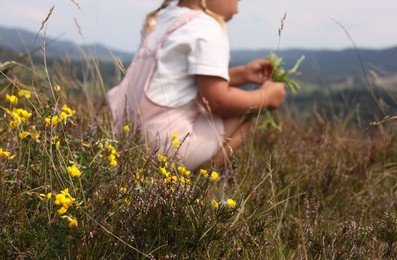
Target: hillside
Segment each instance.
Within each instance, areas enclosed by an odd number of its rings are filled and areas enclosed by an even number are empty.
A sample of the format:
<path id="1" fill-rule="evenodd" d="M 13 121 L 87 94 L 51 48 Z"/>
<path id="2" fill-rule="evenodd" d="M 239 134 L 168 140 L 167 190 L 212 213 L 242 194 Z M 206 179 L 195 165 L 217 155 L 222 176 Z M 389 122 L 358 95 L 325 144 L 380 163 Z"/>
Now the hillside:
<path id="1" fill-rule="evenodd" d="M 132 55 L 133 54 L 110 49 L 103 45 L 95 44 L 97 45 L 77 45 L 76 43 L 69 41 L 65 41 L 57 38 L 45 37 L 41 34 L 38 35 L 32 32 L 23 29 L 15 28 L 8 28 L 0 27 L 0 49 L 12 50 L 12 51 L 24 53 L 30 53 L 34 55 L 41 55 L 43 41 L 46 45 L 46 54 L 48 58 L 53 58 L 55 59 L 63 57 L 67 55 L 73 60 L 77 61 L 85 58 L 85 55 L 93 54 L 103 61 L 109 61 L 113 60 L 112 54 L 123 60 L 130 60 Z"/>
<path id="2" fill-rule="evenodd" d="M 397 46 L 392 48 L 376 50 L 370 49 L 320 50 L 297 49 L 279 50 L 233 50 L 231 54 L 231 66 L 243 64 L 253 59 L 265 57 L 269 51 L 275 51 L 278 56 L 282 57 L 286 68 L 292 67 L 296 60 L 303 55 L 306 57 L 299 70 L 302 73 L 294 78 L 301 83 L 302 88 L 297 96 L 289 95 L 289 102 L 303 111 L 310 111 L 315 106 L 319 106 L 327 115 L 347 111 L 356 105 L 361 106 L 362 113 L 367 117 L 368 111 L 377 106 L 374 97 L 378 98 L 388 107 L 394 107 L 395 102 L 390 97 L 391 91 L 395 92 L 395 88 L 397 84 Z M 126 68 L 134 54 L 109 49 L 101 45 L 90 45 L 80 46 L 72 42 L 46 37 L 45 41 L 46 45 L 46 61 L 48 66 L 56 70 L 62 67 L 68 68 L 66 73 L 72 75 L 81 81 L 86 80 L 94 60 L 98 64 L 105 88 L 109 88 L 119 81 L 119 70 L 115 64 L 114 57 L 120 58 Z M 35 65 L 40 65 L 43 61 L 43 57 L 41 44 L 44 40 L 40 34 L 36 40 L 36 34 L 20 29 L 0 27 L 0 62 L 10 60 L 25 60 L 29 53 Z M 370 94 L 367 89 L 375 87 L 376 94 Z M 378 114 L 377 118 L 384 116 L 384 112 Z M 331 102 L 334 107 L 327 107 Z M 368 118 L 369 122 L 375 118 Z"/>
<path id="3" fill-rule="evenodd" d="M 231 65 L 235 65 L 245 63 L 252 59 L 264 57 L 270 51 L 276 51 L 279 56 L 283 57 L 286 67 L 292 66 L 297 59 L 302 55 L 306 55 L 306 59 L 301 68 L 302 74 L 301 79 L 305 81 L 320 83 L 324 80 L 340 78 L 345 78 L 350 76 L 357 77 L 362 76 L 363 71 L 360 62 L 361 59 L 366 69 L 372 69 L 380 73 L 380 76 L 391 75 L 397 73 L 397 46 L 392 48 L 377 50 L 366 49 L 324 50 L 290 49 L 277 51 L 273 50 L 232 50 Z M 72 42 L 46 37 L 46 54 L 48 58 L 60 58 L 67 55 L 73 60 L 78 61 L 85 58 L 83 54 L 87 55 L 94 54 L 99 60 L 106 61 L 113 61 L 113 56 L 117 57 L 126 63 L 130 61 L 133 54 L 110 49 L 102 45 L 84 45 L 80 46 Z M 43 42 L 43 36 L 21 29 L 0 27 L 0 49 L 12 50 L 17 52 L 26 53 L 28 52 L 34 55 L 42 55 L 41 46 Z"/>

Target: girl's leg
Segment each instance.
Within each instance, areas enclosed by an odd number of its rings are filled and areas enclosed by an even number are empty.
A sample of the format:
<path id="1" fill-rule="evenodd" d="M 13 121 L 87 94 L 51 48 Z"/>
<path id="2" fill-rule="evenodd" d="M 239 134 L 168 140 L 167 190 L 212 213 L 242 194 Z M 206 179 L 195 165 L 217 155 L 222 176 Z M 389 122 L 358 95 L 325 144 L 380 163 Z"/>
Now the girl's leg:
<path id="1" fill-rule="evenodd" d="M 224 126 L 225 132 L 224 144 L 221 148 L 219 152 L 213 157 L 213 161 L 217 164 L 222 164 L 228 161 L 229 158 L 233 151 L 240 147 L 250 128 L 252 124 L 252 119 L 247 119 L 241 122 L 241 118 L 234 117 L 232 118 L 227 118 L 223 119 Z"/>

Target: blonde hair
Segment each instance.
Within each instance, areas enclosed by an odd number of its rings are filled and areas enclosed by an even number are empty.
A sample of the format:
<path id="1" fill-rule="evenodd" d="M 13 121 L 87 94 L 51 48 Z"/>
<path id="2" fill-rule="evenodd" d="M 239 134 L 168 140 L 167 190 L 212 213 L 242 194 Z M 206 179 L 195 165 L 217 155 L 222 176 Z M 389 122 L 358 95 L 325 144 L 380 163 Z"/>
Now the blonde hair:
<path id="1" fill-rule="evenodd" d="M 156 17 L 158 12 L 163 9 L 167 7 L 173 0 L 164 0 L 160 7 L 153 11 L 147 14 L 144 27 L 145 31 L 149 31 L 155 27 L 156 25 Z"/>
<path id="2" fill-rule="evenodd" d="M 156 18 L 157 14 L 160 10 L 164 9 L 169 6 L 169 5 L 173 0 L 164 0 L 164 1 L 160 6 L 160 7 L 151 12 L 147 14 L 144 26 L 144 31 L 149 31 L 153 29 L 156 25 Z M 215 19 L 220 25 L 225 32 L 226 30 L 226 25 L 224 21 L 223 17 L 215 13 L 208 9 L 206 4 L 206 0 L 197 0 L 200 8 L 208 15 Z"/>

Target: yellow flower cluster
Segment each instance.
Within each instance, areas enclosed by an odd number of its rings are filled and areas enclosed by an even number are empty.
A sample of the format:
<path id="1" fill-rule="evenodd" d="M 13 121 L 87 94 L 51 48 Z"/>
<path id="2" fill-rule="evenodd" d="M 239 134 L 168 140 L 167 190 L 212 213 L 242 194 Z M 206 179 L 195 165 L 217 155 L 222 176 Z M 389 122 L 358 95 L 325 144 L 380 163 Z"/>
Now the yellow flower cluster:
<path id="1" fill-rule="evenodd" d="M 168 163 L 169 159 L 164 155 L 160 154 L 158 154 L 158 159 L 161 164 L 162 165 L 158 168 L 160 172 L 160 173 L 164 178 L 165 183 L 170 183 L 175 184 L 179 183 L 182 187 L 189 188 L 189 186 L 191 182 L 189 176 L 191 172 L 184 167 L 183 166 L 179 166 L 176 168 L 178 173 L 177 172 L 174 176 L 169 170 L 169 169 L 173 169 L 175 167 L 173 163 L 170 166 Z"/>
<path id="2" fill-rule="evenodd" d="M 64 104 L 62 108 L 61 108 L 63 112 L 60 113 L 60 118 L 69 117 L 75 114 L 76 112 L 77 111 L 73 110 L 70 108 L 65 104 Z M 63 115 L 65 116 L 62 116 Z"/>
<path id="3" fill-rule="evenodd" d="M 79 170 L 75 164 L 72 165 L 67 167 L 67 170 L 71 177 L 79 177 L 81 175 L 81 171 Z"/>
<path id="4" fill-rule="evenodd" d="M 0 157 L 7 158 L 10 156 L 10 152 L 4 151 L 1 147 L 0 150 Z"/>
<path id="5" fill-rule="evenodd" d="M 68 188 L 65 189 L 60 192 L 60 193 L 56 195 L 55 199 L 54 204 L 58 206 L 61 205 L 62 207 L 57 210 L 58 215 L 62 215 L 67 212 L 68 208 L 77 200 L 71 196 L 69 192 Z"/>
<path id="6" fill-rule="evenodd" d="M 14 95 L 12 95 L 6 94 L 6 100 L 10 102 L 12 104 L 17 104 L 18 102 L 18 97 Z"/>
<path id="7" fill-rule="evenodd" d="M 227 199 L 227 204 L 229 208 L 234 208 L 236 205 L 236 201 L 235 201 L 232 199 Z"/>
<path id="8" fill-rule="evenodd" d="M 120 156 L 115 149 L 110 143 L 108 146 L 108 156 L 107 158 L 110 166 L 115 166 L 117 165 L 117 161 L 116 158 L 120 157 Z"/>
<path id="9" fill-rule="evenodd" d="M 209 176 L 210 181 L 214 182 L 219 179 L 219 175 L 218 172 L 214 171 L 212 171 L 210 175 L 209 175 L 207 170 L 203 169 L 200 169 L 200 173 L 204 178 L 208 178 Z"/>
<path id="10" fill-rule="evenodd" d="M 58 206 L 62 206 L 57 210 L 57 214 L 61 215 L 61 218 L 66 219 L 68 222 L 68 226 L 71 227 L 77 227 L 78 225 L 77 219 L 74 218 L 70 216 L 66 216 L 64 215 L 73 203 L 75 203 L 76 199 L 71 196 L 68 190 L 68 188 L 66 188 L 56 195 L 55 198 L 54 204 Z M 47 200 L 49 200 L 53 197 L 51 192 L 46 194 L 42 193 L 38 195 L 43 199 Z"/>
<path id="11" fill-rule="evenodd" d="M 11 157 L 11 153 L 7 151 L 4 151 L 1 147 L 0 149 L 0 158 L 4 158 L 11 159 L 15 158 L 15 155 L 12 155 Z"/>
<path id="12" fill-rule="evenodd" d="M 77 227 L 78 225 L 77 219 L 67 216 L 67 219 L 69 223 L 68 226 L 71 227 Z"/>
<path id="13" fill-rule="evenodd" d="M 158 154 L 158 159 L 161 164 L 166 165 L 167 164 L 167 160 L 168 160 L 167 156 L 160 154 Z"/>
<path id="14" fill-rule="evenodd" d="M 33 132 L 23 131 L 18 134 L 19 139 L 22 140 L 30 136 L 34 141 L 39 142 L 39 137 L 40 139 L 41 133 L 39 131 L 35 131 L 35 128 L 34 127 L 31 129 L 32 131 Z"/>
<path id="15" fill-rule="evenodd" d="M 53 136 L 52 140 L 52 144 L 55 144 L 56 148 L 59 148 L 60 146 L 60 140 L 59 136 Z"/>
<path id="16" fill-rule="evenodd" d="M 219 204 L 214 198 L 211 203 L 211 207 L 215 209 L 219 207 Z"/>
<path id="17" fill-rule="evenodd" d="M 61 91 L 61 87 L 59 85 L 55 85 L 53 88 L 53 90 L 57 92 Z"/>
<path id="18" fill-rule="evenodd" d="M 20 108 L 13 108 L 11 112 L 9 109 L 5 109 L 6 113 L 10 115 L 11 116 L 11 120 L 9 125 L 11 129 L 12 128 L 16 128 L 23 122 L 24 122 L 32 116 L 32 113 L 24 109 Z"/>
<path id="19" fill-rule="evenodd" d="M 160 172 L 163 177 L 164 177 L 166 181 L 175 182 L 177 181 L 177 176 L 172 176 L 170 172 L 168 171 L 166 167 L 159 167 Z"/>
<path id="20" fill-rule="evenodd" d="M 28 99 L 30 99 L 31 95 L 31 92 L 28 90 L 21 90 L 18 92 L 18 96 L 20 97 L 24 97 Z"/>
<path id="21" fill-rule="evenodd" d="M 48 116 L 50 117 L 46 117 L 45 120 L 45 124 L 48 125 L 52 125 L 54 126 L 58 124 L 59 122 L 59 117 L 57 116 Z"/>
<path id="22" fill-rule="evenodd" d="M 10 103 L 15 105 L 16 104 L 18 103 L 18 97 L 16 95 L 12 95 L 6 94 L 6 100 L 10 102 Z M 18 96 L 20 97 L 24 97 L 28 99 L 31 97 L 31 92 L 28 90 L 21 90 L 18 92 Z"/>
<path id="23" fill-rule="evenodd" d="M 229 208 L 235 208 L 237 203 L 232 199 L 227 199 L 225 203 L 225 205 Z M 212 208 L 216 209 L 219 208 L 219 203 L 221 202 L 217 202 L 214 198 L 211 203 L 210 202 Z"/>
<path id="24" fill-rule="evenodd" d="M 184 167 L 183 166 L 179 166 L 177 169 L 179 173 L 183 176 L 187 177 L 189 176 L 191 172 Z"/>
<path id="25" fill-rule="evenodd" d="M 178 147 L 179 149 L 180 141 L 176 138 L 178 138 L 178 133 L 176 132 L 172 134 L 172 143 L 173 147 L 177 149 Z"/>
<path id="26" fill-rule="evenodd" d="M 130 132 L 130 127 L 127 125 L 126 124 L 123 128 L 123 131 L 127 133 L 128 132 Z"/>
<path id="27" fill-rule="evenodd" d="M 71 109 L 65 104 L 61 109 L 62 111 L 59 115 L 51 116 L 46 117 L 45 120 L 46 125 L 50 125 L 55 126 L 59 123 L 62 122 L 66 122 L 67 118 L 71 117 L 72 116 L 76 113 L 76 111 Z"/>
<path id="28" fill-rule="evenodd" d="M 41 193 L 40 196 L 41 197 L 47 199 L 45 200 L 50 200 L 52 197 L 52 193 L 51 192 L 46 194 Z"/>

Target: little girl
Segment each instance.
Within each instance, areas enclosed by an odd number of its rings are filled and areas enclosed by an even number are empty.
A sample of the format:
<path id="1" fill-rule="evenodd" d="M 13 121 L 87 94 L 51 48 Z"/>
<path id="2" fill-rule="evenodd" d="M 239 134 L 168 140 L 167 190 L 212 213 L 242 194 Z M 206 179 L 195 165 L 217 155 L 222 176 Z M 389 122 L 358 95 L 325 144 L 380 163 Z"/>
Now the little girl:
<path id="1" fill-rule="evenodd" d="M 230 56 L 229 45 L 225 22 L 229 21 L 238 11 L 238 0 L 165 0 L 159 8 L 148 14 L 142 32 L 141 44 L 121 83 L 108 92 L 107 97 L 116 127 L 119 131 L 125 123 L 131 123 L 140 129 L 151 151 L 171 155 L 178 154 L 187 169 L 193 169 L 211 160 L 218 164 L 226 162 L 232 152 L 240 146 L 244 137 L 248 133 L 252 119 L 244 116 L 249 112 L 255 112 L 261 109 L 275 109 L 283 104 L 285 93 L 284 84 L 268 81 L 273 69 L 267 60 L 255 60 L 243 66 L 228 68 Z M 258 90 L 245 91 L 237 87 L 249 83 L 262 84 Z"/>

